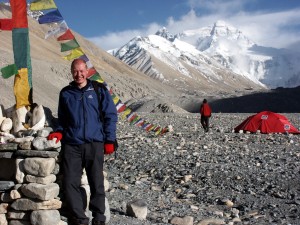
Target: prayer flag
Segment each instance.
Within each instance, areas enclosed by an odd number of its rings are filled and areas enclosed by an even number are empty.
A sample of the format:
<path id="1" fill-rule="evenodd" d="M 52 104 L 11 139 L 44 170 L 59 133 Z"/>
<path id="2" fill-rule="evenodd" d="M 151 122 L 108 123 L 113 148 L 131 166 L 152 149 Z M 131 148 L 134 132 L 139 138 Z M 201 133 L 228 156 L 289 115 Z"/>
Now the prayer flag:
<path id="1" fill-rule="evenodd" d="M 130 125 L 136 124 L 134 123 L 140 119 L 140 118 L 141 117 L 137 116 L 130 122 Z"/>
<path id="2" fill-rule="evenodd" d="M 146 130 L 152 125 L 149 123 L 145 123 L 142 127 L 142 128 Z"/>
<path id="3" fill-rule="evenodd" d="M 72 50 L 70 54 L 66 56 L 62 57 L 65 59 L 70 61 L 79 57 L 83 55 L 84 55 L 84 53 L 80 47 L 77 48 Z"/>
<path id="4" fill-rule="evenodd" d="M 11 31 L 13 27 L 13 23 L 12 19 L 0 19 L 0 30 L 2 30 Z"/>
<path id="5" fill-rule="evenodd" d="M 160 126 L 155 133 L 155 135 L 159 135 L 161 133 L 162 129 Z"/>
<path id="6" fill-rule="evenodd" d="M 144 123 L 144 119 L 142 119 L 138 120 L 135 124 L 137 127 L 138 125 L 138 127 L 143 125 Z"/>
<path id="7" fill-rule="evenodd" d="M 124 119 L 127 115 L 131 113 L 131 109 L 130 108 L 126 108 L 124 112 L 122 114 L 122 119 Z"/>
<path id="8" fill-rule="evenodd" d="M 65 32 L 68 28 L 68 27 L 65 21 L 64 20 L 58 24 L 56 23 L 57 22 L 53 23 L 54 28 L 53 26 L 52 29 L 49 30 L 45 36 L 45 40 L 46 39 L 62 32 Z"/>
<path id="9" fill-rule="evenodd" d="M 147 131 L 151 131 L 154 127 L 154 125 L 152 124 L 145 129 Z"/>
<path id="10" fill-rule="evenodd" d="M 164 127 L 166 128 L 163 128 L 160 134 L 162 135 L 163 134 L 167 132 L 168 132 L 168 127 Z"/>
<path id="11" fill-rule="evenodd" d="M 120 99 L 119 98 L 119 97 L 114 94 L 112 94 L 112 98 L 115 105 L 117 104 Z"/>
<path id="12" fill-rule="evenodd" d="M 75 39 L 75 37 L 72 33 L 70 29 L 67 29 L 64 34 L 63 34 L 57 38 L 57 41 L 70 40 Z"/>
<path id="13" fill-rule="evenodd" d="M 69 42 L 61 43 L 61 52 L 69 51 L 70 50 L 80 47 L 77 41 L 75 40 L 77 39 L 72 39 L 74 40 L 67 41 Z"/>
<path id="14" fill-rule="evenodd" d="M 28 28 L 27 11 L 27 4 L 25 0 L 10 0 L 11 9 L 12 13 L 12 21 L 13 23 L 12 27 L 15 28 Z"/>
<path id="15" fill-rule="evenodd" d="M 31 11 L 38 11 L 52 9 L 56 9 L 57 7 L 53 0 L 36 0 L 31 3 L 30 2 L 30 7 L 29 7 Z"/>
<path id="16" fill-rule="evenodd" d="M 88 79 L 94 80 L 101 83 L 104 83 L 104 81 L 100 75 L 101 74 L 97 73 L 95 74 L 91 77 Z"/>
<path id="17" fill-rule="evenodd" d="M 24 106 L 28 106 L 32 104 L 33 100 L 32 99 L 32 89 L 30 86 L 28 79 L 28 70 L 27 68 L 23 68 L 19 70 L 15 77 L 14 84 L 14 92 L 16 100 L 16 109 L 20 108 Z"/>
<path id="18" fill-rule="evenodd" d="M 2 76 L 5 80 L 6 79 L 14 75 L 18 74 L 18 70 L 15 64 L 11 64 L 13 65 L 9 65 L 1 69 Z"/>
<path id="19" fill-rule="evenodd" d="M 63 21 L 64 20 L 62 16 L 58 10 L 57 8 L 57 10 L 51 11 L 46 14 L 43 15 L 38 18 L 38 22 L 41 24 L 45 24 L 50 23 Z"/>
<path id="20" fill-rule="evenodd" d="M 131 113 L 127 115 L 127 119 L 130 123 L 130 121 L 133 120 L 131 119 L 137 115 L 135 113 Z"/>
<path id="21" fill-rule="evenodd" d="M 120 103 L 116 105 L 116 108 L 118 113 L 122 112 L 126 109 L 126 105 L 121 102 L 118 102 Z"/>
<path id="22" fill-rule="evenodd" d="M 91 68 L 89 68 L 88 71 L 87 77 L 89 78 L 90 77 L 97 73 L 96 69 L 93 67 Z"/>

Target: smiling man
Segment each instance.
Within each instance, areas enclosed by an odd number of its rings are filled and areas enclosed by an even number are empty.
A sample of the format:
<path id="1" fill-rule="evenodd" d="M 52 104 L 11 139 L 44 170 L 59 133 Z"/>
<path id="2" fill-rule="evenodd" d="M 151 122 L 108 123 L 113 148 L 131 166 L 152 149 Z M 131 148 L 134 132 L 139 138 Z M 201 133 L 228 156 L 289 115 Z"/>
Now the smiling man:
<path id="1" fill-rule="evenodd" d="M 62 163 L 63 175 L 63 181 L 66 200 L 72 214 L 73 224 L 80 225 L 88 225 L 89 221 L 84 212 L 84 205 L 80 189 L 83 168 L 85 168 L 90 186 L 91 194 L 89 208 L 93 214 L 92 225 L 104 225 L 106 219 L 104 215 L 105 211 L 105 196 L 103 170 L 104 154 L 110 154 L 114 152 L 116 136 L 117 111 L 109 91 L 104 87 L 97 86 L 98 90 L 94 90 L 93 81 L 87 79 L 88 69 L 85 61 L 81 59 L 75 59 L 71 65 L 71 72 L 74 80 L 67 86 L 62 89 L 60 93 L 58 109 L 58 121 L 59 125 L 55 132 L 51 133 L 47 138 L 51 140 L 55 138 L 57 142 L 62 140 L 62 145 L 63 159 Z M 99 94 L 100 98 L 96 95 Z"/>

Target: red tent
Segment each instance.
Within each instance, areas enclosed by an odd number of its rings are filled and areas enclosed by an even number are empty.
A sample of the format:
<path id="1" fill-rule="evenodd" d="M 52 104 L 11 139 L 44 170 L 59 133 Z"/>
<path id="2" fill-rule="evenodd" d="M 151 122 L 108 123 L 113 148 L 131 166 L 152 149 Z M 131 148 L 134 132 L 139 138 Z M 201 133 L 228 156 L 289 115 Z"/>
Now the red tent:
<path id="1" fill-rule="evenodd" d="M 290 123 L 286 117 L 280 114 L 271 112 L 269 111 L 264 111 L 254 115 L 250 116 L 234 129 L 236 133 L 237 132 L 241 131 L 240 130 L 252 132 L 257 132 L 259 129 L 261 133 L 290 133 L 299 134 L 300 132 Z"/>

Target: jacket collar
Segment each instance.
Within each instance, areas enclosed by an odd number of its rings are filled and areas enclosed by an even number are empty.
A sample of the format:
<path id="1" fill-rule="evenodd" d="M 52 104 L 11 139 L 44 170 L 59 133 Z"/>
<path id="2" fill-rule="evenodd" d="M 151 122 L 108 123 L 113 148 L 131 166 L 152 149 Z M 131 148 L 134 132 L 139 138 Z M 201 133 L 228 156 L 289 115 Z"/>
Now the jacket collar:
<path id="1" fill-rule="evenodd" d="M 86 91 L 91 85 L 91 80 L 87 79 L 87 83 L 85 87 L 84 85 L 84 87 L 80 89 L 75 82 L 75 81 L 70 82 L 69 85 L 72 86 L 72 87 L 82 91 Z"/>

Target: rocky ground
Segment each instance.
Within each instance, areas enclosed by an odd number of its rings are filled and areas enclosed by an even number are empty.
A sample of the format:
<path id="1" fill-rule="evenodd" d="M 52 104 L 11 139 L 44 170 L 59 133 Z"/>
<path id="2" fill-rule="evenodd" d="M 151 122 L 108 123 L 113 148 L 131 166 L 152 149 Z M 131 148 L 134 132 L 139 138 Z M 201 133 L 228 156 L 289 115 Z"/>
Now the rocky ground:
<path id="1" fill-rule="evenodd" d="M 171 221 L 176 217 L 182 218 L 193 217 L 193 222 L 189 221 L 181 224 L 194 224 L 198 225 L 211 224 L 270 224 L 274 225 L 285 224 L 300 225 L 300 148 L 299 144 L 300 135 L 278 134 L 246 134 L 232 133 L 233 128 L 246 119 L 249 114 L 219 114 L 212 115 L 210 132 L 205 133 L 200 125 L 200 119 L 198 114 L 149 114 L 141 116 L 156 124 L 174 126 L 174 131 L 159 137 L 154 136 L 152 132 L 148 133 L 137 127 L 130 126 L 128 122 L 120 120 L 118 126 L 119 147 L 116 160 L 111 156 L 107 156 L 105 166 L 110 184 L 110 188 L 107 194 L 111 209 L 111 219 L 109 224 L 119 225 L 180 224 Z M 141 220 L 126 215 L 126 204 L 131 201 L 142 198 L 147 204 L 148 212 L 146 220 Z M 283 114 L 299 129 L 300 125 L 299 114 Z"/>

